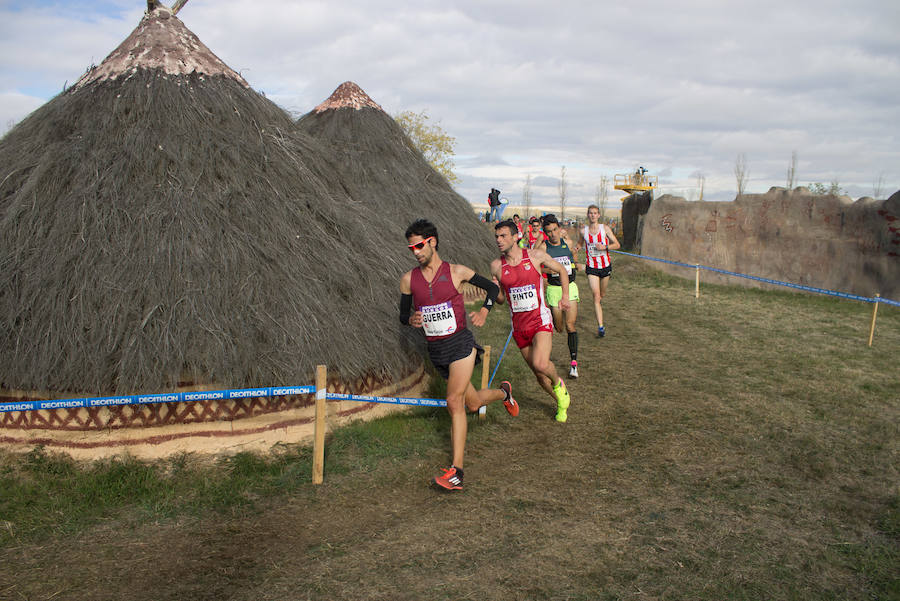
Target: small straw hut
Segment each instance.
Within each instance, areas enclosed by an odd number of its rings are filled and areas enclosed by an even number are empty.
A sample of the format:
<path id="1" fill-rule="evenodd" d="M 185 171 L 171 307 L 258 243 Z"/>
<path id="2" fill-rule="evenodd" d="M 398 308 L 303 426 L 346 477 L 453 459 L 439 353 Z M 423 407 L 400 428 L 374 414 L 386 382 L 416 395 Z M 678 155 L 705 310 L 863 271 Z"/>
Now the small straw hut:
<path id="1" fill-rule="evenodd" d="M 329 148 L 335 161 L 339 164 L 343 186 L 354 199 L 388 218 L 393 224 L 391 229 L 382 233 L 387 247 L 402 246 L 405 228 L 418 217 L 427 218 L 438 226 L 441 256 L 448 260 L 468 265 L 480 272 L 486 273 L 490 262 L 497 254 L 491 229 L 479 222 L 470 203 L 452 189 L 446 179 L 431 166 L 394 119 L 390 116 L 355 83 L 348 81 L 338 86 L 329 98 L 298 120 L 297 128 Z"/>
<path id="2" fill-rule="evenodd" d="M 334 168 L 317 142 L 296 131 L 291 116 L 258 93 L 208 49 L 169 9 L 152 1 L 138 26 L 101 64 L 17 125 L 0 142 L 0 388 L 8 399 L 161 392 L 189 386 L 240 387 L 312 383 L 315 364 L 325 364 L 345 382 L 397 380 L 422 366 L 409 333 L 396 321 L 397 277 L 407 267 L 405 254 L 383 251 L 387 219 L 370 206 L 328 184 Z"/>

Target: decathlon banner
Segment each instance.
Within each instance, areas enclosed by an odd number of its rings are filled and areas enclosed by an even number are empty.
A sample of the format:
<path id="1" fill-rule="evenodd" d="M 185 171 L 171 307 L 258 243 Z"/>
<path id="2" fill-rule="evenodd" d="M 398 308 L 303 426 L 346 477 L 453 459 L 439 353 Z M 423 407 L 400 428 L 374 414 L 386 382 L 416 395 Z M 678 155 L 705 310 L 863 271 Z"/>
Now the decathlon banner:
<path id="1" fill-rule="evenodd" d="M 346 400 L 364 402 L 368 402 L 392 404 L 438 407 L 446 407 L 446 400 L 439 399 L 421 398 L 387 397 L 364 395 L 358 395 L 335 393 L 327 393 L 326 400 Z"/>
<path id="2" fill-rule="evenodd" d="M 246 389 L 238 389 L 211 391 L 195 391 L 140 395 L 133 395 L 109 397 L 27 401 L 0 403 L 0 412 L 77 408 L 180 402 L 287 396 L 305 394 L 314 394 L 315 386 L 278 386 Z"/>

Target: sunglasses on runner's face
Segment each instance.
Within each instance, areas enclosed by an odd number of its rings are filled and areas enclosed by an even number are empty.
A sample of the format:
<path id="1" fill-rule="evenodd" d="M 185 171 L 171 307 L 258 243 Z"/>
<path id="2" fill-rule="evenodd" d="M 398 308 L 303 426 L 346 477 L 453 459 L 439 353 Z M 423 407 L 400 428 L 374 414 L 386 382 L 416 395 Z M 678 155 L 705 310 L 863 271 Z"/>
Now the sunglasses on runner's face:
<path id="1" fill-rule="evenodd" d="M 419 242 L 412 244 L 407 245 L 411 251 L 418 250 L 422 250 L 428 242 L 429 240 L 433 239 L 433 235 Z"/>

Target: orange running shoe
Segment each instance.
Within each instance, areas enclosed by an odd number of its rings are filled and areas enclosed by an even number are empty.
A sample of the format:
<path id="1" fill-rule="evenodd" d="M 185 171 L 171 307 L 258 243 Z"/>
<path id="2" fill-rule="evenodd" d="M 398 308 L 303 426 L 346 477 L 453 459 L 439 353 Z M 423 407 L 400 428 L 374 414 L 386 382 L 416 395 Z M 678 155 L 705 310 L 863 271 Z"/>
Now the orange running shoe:
<path id="1" fill-rule="evenodd" d="M 463 470 L 452 465 L 447 469 L 443 469 L 444 473 L 440 476 L 433 478 L 433 483 L 439 487 L 448 490 L 463 490 Z"/>
<path id="2" fill-rule="evenodd" d="M 515 399 L 512 397 L 511 390 L 511 383 L 507 381 L 502 381 L 499 388 L 506 393 L 507 397 L 503 402 L 504 406 L 510 415 L 514 417 L 518 416 L 519 412 L 519 406 Z"/>

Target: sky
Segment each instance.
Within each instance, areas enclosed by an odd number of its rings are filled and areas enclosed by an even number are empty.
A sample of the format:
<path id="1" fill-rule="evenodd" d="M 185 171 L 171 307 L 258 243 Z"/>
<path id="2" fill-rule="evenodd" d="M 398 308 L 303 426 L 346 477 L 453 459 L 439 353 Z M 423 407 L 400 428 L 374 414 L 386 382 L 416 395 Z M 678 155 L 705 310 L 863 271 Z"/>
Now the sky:
<path id="1" fill-rule="evenodd" d="M 568 208 L 583 207 L 599 198 L 601 183 L 642 166 L 659 178 L 659 191 L 697 200 L 702 186 L 704 200 L 734 200 L 737 188 L 735 169 L 739 156 L 745 165 L 747 193 L 760 193 L 787 183 L 792 156 L 796 157 L 795 185 L 835 182 L 850 197 L 887 196 L 900 189 L 900 4 L 893 0 L 816 1 L 639 0 L 621 4 L 594 0 L 458 0 L 346 0 L 342 2 L 270 0 L 189 0 L 177 16 L 219 57 L 268 98 L 297 117 L 311 110 L 345 80 L 357 83 L 390 114 L 423 111 L 455 141 L 456 190 L 476 206 L 486 206 L 487 193 L 496 186 L 512 205 L 521 205 L 526 182 L 530 177 L 532 203 L 559 207 L 559 183 L 564 166 Z M 137 27 L 147 3 L 140 0 L 61 2 L 41 0 L 0 0 L 0 134 L 5 132 L 105 58 Z M 608 206 L 615 207 L 622 193 L 608 186 Z"/>

